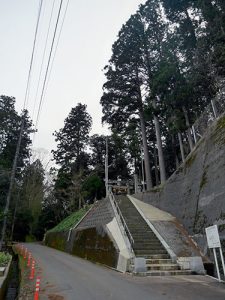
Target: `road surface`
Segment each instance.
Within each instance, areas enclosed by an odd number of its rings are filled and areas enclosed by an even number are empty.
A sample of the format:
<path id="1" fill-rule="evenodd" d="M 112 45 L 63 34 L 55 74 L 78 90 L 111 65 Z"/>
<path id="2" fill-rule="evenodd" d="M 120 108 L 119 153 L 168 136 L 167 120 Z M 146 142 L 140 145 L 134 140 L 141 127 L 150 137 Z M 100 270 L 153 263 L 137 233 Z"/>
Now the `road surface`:
<path id="1" fill-rule="evenodd" d="M 188 300 L 225 300 L 225 284 L 216 281 L 206 276 L 193 276 L 149 277 L 137 277 L 126 274 L 122 274 L 116 271 L 92 263 L 70 255 L 38 244 L 25 244 L 37 261 L 41 269 L 41 287 L 40 300 L 44 300 L 48 299 L 53 300 Z"/>

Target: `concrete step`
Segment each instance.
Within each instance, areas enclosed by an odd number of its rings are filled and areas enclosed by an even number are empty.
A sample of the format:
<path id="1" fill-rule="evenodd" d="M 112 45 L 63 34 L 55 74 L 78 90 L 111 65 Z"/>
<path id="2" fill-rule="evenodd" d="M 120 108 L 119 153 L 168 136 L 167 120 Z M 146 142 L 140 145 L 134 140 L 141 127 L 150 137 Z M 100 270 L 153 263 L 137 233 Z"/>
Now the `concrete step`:
<path id="1" fill-rule="evenodd" d="M 135 245 L 134 243 L 133 249 L 136 250 L 140 250 L 144 249 L 149 250 L 162 250 L 166 251 L 165 250 L 161 245 Z"/>
<path id="2" fill-rule="evenodd" d="M 131 229 L 133 229 L 143 231 L 148 230 L 146 231 L 151 231 L 152 233 L 152 231 L 149 227 L 145 226 L 136 225 L 132 224 L 128 224 L 126 221 L 127 226 Z"/>
<path id="3" fill-rule="evenodd" d="M 158 250 L 151 250 L 141 249 L 137 249 L 139 250 L 134 250 L 135 255 L 137 256 L 141 256 L 145 257 L 151 255 L 165 254 L 165 255 L 167 254 L 166 250 L 162 249 Z"/>
<path id="4" fill-rule="evenodd" d="M 147 262 L 149 260 L 161 259 L 159 260 L 164 259 L 170 259 L 170 258 L 169 254 L 146 254 L 145 256 L 136 254 L 136 257 L 142 257 L 146 258 Z"/>
<path id="5" fill-rule="evenodd" d="M 150 235 L 141 236 L 136 233 L 132 233 L 131 231 L 131 234 L 134 240 L 138 243 L 145 242 L 149 242 L 156 243 L 156 242 L 160 243 L 160 242 L 156 237 L 148 236 Z"/>
<path id="6" fill-rule="evenodd" d="M 156 246 L 163 247 L 161 243 L 158 241 L 148 241 L 148 240 L 141 242 L 137 242 L 135 239 L 134 246 Z"/>
<path id="7" fill-rule="evenodd" d="M 165 259 L 146 259 L 146 263 L 147 265 L 150 264 L 170 264 L 174 263 L 172 261 L 172 259 L 167 259 L 163 258 Z"/>
<path id="8" fill-rule="evenodd" d="M 165 271 L 172 271 L 181 269 L 179 267 L 179 265 L 175 264 L 147 264 L 147 270 L 150 271 L 156 270 Z"/>
<path id="9" fill-rule="evenodd" d="M 142 238 L 146 237 L 158 240 L 156 236 L 151 232 L 146 231 L 148 232 L 139 231 L 134 229 L 131 229 L 128 227 L 129 230 L 131 234 L 132 234 L 138 237 Z"/>
<path id="10" fill-rule="evenodd" d="M 147 231 L 143 232 L 145 231 L 139 231 L 134 229 L 130 229 L 128 226 L 130 232 L 137 236 L 143 237 L 147 236 L 149 238 L 153 238 L 157 239 L 157 238 L 154 233 L 150 232 L 151 231 Z"/>
<path id="11" fill-rule="evenodd" d="M 142 235 L 132 232 L 131 233 L 133 237 L 134 238 L 138 241 L 140 241 L 140 242 L 145 240 L 152 241 L 159 241 L 156 237 L 149 234 L 145 235 Z"/>
<path id="12" fill-rule="evenodd" d="M 123 211 L 123 215 L 126 220 L 127 218 L 127 222 L 131 225 L 137 225 L 142 226 L 140 225 L 145 226 L 146 226 L 146 222 L 142 219 L 141 221 L 140 218 L 142 216 L 138 215 L 134 215 L 135 212 L 129 213 Z"/>
<path id="13" fill-rule="evenodd" d="M 162 247 L 162 244 L 157 241 L 152 241 L 148 239 L 146 239 L 138 240 L 133 237 L 134 241 L 134 245 L 142 245 L 144 244 L 149 245 L 147 244 L 152 245 L 158 245 Z"/>
<path id="14" fill-rule="evenodd" d="M 149 271 L 144 274 L 147 276 L 168 276 L 185 275 L 191 275 L 192 273 L 192 271 L 190 270 L 174 270 L 170 271 Z"/>
<path id="15" fill-rule="evenodd" d="M 140 230 L 135 228 L 131 228 L 128 226 L 129 231 L 140 235 L 141 236 L 149 236 L 156 237 L 156 235 L 151 231 L 147 229 L 143 230 L 143 229 Z"/>

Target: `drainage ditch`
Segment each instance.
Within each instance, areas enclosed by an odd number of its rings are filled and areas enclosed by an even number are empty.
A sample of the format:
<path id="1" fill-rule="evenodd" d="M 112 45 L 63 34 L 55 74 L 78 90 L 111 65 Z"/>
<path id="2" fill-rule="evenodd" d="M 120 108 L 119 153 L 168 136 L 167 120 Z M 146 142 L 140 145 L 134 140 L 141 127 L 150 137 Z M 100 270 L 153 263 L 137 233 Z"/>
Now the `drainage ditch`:
<path id="1" fill-rule="evenodd" d="M 18 256 L 12 253 L 13 257 L 12 259 L 12 263 L 9 275 L 9 277 L 6 294 L 5 296 L 5 300 L 16 300 L 18 295 L 19 289 L 19 284 L 20 280 L 19 275 Z"/>

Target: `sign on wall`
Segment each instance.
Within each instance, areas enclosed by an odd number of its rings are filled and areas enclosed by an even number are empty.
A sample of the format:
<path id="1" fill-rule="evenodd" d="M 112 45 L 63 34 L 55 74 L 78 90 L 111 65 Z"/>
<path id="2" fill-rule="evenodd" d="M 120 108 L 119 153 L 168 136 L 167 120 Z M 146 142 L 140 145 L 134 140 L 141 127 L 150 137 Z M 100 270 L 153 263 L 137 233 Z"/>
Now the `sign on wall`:
<path id="1" fill-rule="evenodd" d="M 207 240 L 208 246 L 211 249 L 213 249 L 214 256 L 215 260 L 217 273 L 219 281 L 221 281 L 221 279 L 218 262 L 217 255 L 217 250 L 219 249 L 224 275 L 225 278 L 225 266 L 224 259 L 221 246 L 219 234 L 217 225 L 213 225 L 205 229 L 206 233 Z"/>
<path id="2" fill-rule="evenodd" d="M 208 245 L 208 247 L 212 249 L 215 248 L 220 248 L 221 246 L 220 239 L 218 231 L 218 229 L 217 225 L 212 225 L 214 226 L 211 226 L 205 229 L 206 230 L 206 234 Z"/>

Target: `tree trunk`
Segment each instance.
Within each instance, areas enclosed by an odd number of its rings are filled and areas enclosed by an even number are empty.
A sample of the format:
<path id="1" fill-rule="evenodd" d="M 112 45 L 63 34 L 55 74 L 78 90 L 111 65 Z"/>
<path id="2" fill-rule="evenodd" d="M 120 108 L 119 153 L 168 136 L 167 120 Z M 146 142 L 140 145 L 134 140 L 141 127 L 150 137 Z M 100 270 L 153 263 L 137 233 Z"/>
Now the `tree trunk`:
<path id="1" fill-rule="evenodd" d="M 162 144 L 160 128 L 158 117 L 159 116 L 154 115 L 154 121 L 156 134 L 158 153 L 159 161 L 160 175 L 161 183 L 164 183 L 166 180 L 166 175 L 165 166 L 164 157 L 162 149 Z M 150 90 L 151 90 L 151 79 L 152 77 L 150 63 L 150 58 L 148 52 L 148 44 L 145 32 L 144 23 L 143 26 L 143 30 L 144 44 L 145 58 L 147 66 L 148 77 L 148 81 Z M 153 107 L 156 108 L 155 98 L 153 101 Z M 160 47 L 159 45 L 159 49 L 160 55 L 161 57 Z M 159 44 L 160 46 L 160 41 Z"/>
<path id="2" fill-rule="evenodd" d="M 159 184 L 159 177 L 158 166 L 158 162 L 156 150 L 156 148 L 154 145 L 154 158 L 155 172 L 155 178 L 156 186 L 160 185 Z"/>
<path id="3" fill-rule="evenodd" d="M 183 146 L 182 137 L 180 132 L 178 132 L 178 136 L 180 148 L 182 160 L 183 163 L 185 160 L 184 150 Z"/>
<path id="4" fill-rule="evenodd" d="M 144 158 L 145 169 L 146 177 L 147 190 L 149 190 L 153 187 L 152 183 L 152 179 L 150 167 L 150 162 L 148 148 L 147 142 L 146 129 L 144 118 L 143 109 L 141 108 L 140 107 L 139 112 L 141 126 L 142 140 L 143 144 Z"/>
<path id="5" fill-rule="evenodd" d="M 182 109 L 184 114 L 186 125 L 188 129 L 187 130 L 187 136 L 190 148 L 191 152 L 192 151 L 194 147 L 191 133 L 190 124 L 188 114 L 186 109 L 183 105 Z"/>
<path id="6" fill-rule="evenodd" d="M 138 177 L 136 173 L 134 175 L 134 182 L 135 194 L 139 192 L 138 185 Z"/>
<path id="7" fill-rule="evenodd" d="M 147 140 L 146 131 L 146 127 L 144 117 L 143 107 L 141 90 L 140 86 L 138 70 L 136 67 L 137 90 L 138 94 L 138 101 L 139 103 L 138 108 L 140 120 L 141 129 L 143 148 L 144 154 L 144 158 L 145 172 L 146 180 L 147 190 L 149 190 L 153 187 L 152 180 L 149 155 Z"/>
<path id="8" fill-rule="evenodd" d="M 172 133 L 172 146 L 174 154 L 175 160 L 176 170 L 179 166 L 179 161 L 176 150 L 175 139 L 174 135 Z"/>
<path id="9" fill-rule="evenodd" d="M 158 152 L 159 162 L 160 173 L 160 177 L 161 183 L 164 183 L 166 180 L 166 175 L 165 164 L 163 152 L 162 146 L 161 133 L 159 121 L 158 117 L 155 114 L 154 116 L 154 121 L 156 136 Z M 156 108 L 155 98 L 153 101 L 153 107 Z"/>

